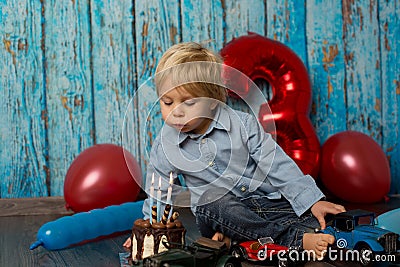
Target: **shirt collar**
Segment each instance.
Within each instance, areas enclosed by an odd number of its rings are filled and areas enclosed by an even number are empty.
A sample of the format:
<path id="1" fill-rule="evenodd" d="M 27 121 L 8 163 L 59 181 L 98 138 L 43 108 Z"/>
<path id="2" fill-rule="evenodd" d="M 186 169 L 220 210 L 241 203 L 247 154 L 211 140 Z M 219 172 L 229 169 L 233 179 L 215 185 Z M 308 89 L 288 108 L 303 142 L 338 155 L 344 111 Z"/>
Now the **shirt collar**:
<path id="1" fill-rule="evenodd" d="M 201 136 L 209 134 L 214 128 L 224 130 L 229 132 L 231 128 L 231 123 L 229 113 L 229 107 L 225 106 L 218 105 L 214 119 L 207 130 L 204 134 L 199 134 L 179 132 L 174 128 L 165 124 L 162 130 L 162 135 L 165 137 L 169 136 L 169 141 L 176 145 L 179 145 L 188 138 L 196 139 Z"/>

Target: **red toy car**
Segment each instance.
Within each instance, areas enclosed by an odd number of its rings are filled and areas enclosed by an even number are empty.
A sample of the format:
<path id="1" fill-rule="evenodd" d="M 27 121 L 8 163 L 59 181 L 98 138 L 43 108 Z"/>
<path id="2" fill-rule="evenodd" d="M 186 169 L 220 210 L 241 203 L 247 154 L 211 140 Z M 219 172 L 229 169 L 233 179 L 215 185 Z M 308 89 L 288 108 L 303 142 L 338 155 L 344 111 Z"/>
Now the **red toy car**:
<path id="1" fill-rule="evenodd" d="M 256 241 L 248 241 L 237 244 L 231 247 L 231 254 L 235 257 L 241 260 L 246 260 L 256 262 L 270 261 L 274 261 L 278 260 L 278 265 L 282 267 L 283 266 L 287 266 L 287 260 L 285 256 L 288 251 L 288 247 L 275 244 L 271 237 L 267 237 L 263 238 L 260 238 Z"/>

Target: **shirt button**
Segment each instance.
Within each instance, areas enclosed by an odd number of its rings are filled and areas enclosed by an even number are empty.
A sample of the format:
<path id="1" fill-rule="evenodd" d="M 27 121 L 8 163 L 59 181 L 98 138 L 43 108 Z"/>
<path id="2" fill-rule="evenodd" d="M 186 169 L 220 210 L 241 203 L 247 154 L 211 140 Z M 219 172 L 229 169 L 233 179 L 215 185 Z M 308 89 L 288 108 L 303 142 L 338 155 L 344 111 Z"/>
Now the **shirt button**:
<path id="1" fill-rule="evenodd" d="M 201 142 L 203 144 L 205 144 L 207 140 L 206 139 L 202 139 Z"/>
<path id="2" fill-rule="evenodd" d="M 214 162 L 212 161 L 210 161 L 208 165 L 211 167 L 214 166 Z"/>
<path id="3" fill-rule="evenodd" d="M 242 192 L 245 192 L 246 191 L 246 187 L 244 186 L 242 186 L 241 189 Z"/>

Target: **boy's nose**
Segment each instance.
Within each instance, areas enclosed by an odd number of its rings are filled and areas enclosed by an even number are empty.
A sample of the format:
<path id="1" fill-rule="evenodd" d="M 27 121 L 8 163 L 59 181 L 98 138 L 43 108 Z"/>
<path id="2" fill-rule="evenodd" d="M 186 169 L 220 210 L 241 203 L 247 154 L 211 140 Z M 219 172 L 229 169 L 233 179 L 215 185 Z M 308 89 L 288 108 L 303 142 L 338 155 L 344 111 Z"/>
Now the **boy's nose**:
<path id="1" fill-rule="evenodd" d="M 173 116 L 178 117 L 180 117 L 184 115 L 184 111 L 183 111 L 182 107 L 180 107 L 179 105 L 175 107 L 172 111 Z"/>

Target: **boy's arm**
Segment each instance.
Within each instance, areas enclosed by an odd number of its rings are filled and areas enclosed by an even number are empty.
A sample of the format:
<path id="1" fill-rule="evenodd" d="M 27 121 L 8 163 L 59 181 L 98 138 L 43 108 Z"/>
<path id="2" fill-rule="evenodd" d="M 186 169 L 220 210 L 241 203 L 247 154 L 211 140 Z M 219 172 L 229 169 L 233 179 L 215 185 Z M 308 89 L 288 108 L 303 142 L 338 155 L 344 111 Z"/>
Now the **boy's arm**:
<path id="1" fill-rule="evenodd" d="M 248 147 L 250 155 L 256 163 L 258 167 L 255 176 L 252 180 L 261 180 L 262 184 L 266 184 L 278 191 L 290 202 L 298 217 L 311 208 L 311 207 L 325 196 L 317 186 L 314 179 L 309 175 L 304 175 L 297 165 L 283 150 L 273 139 L 270 134 L 264 132 L 262 127 L 254 116 L 249 116 L 246 122 L 246 129 L 248 133 Z M 263 187 L 260 183 L 259 187 Z"/>

